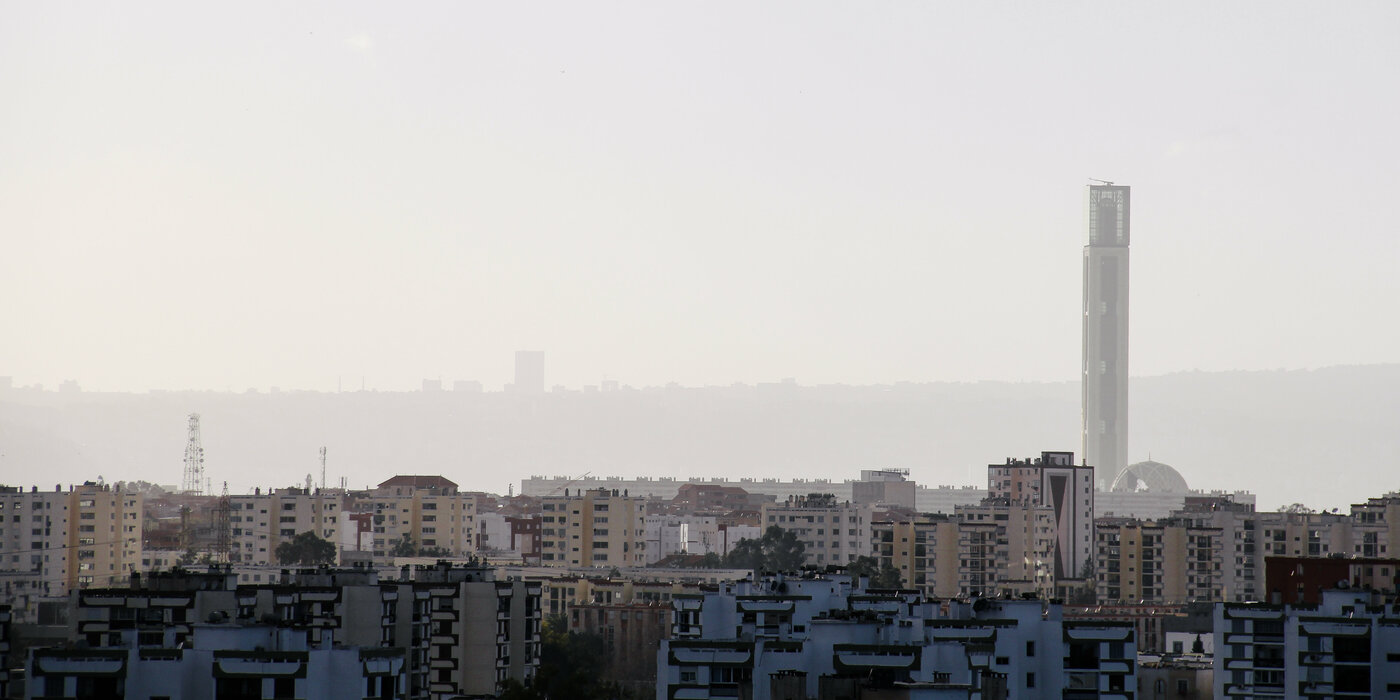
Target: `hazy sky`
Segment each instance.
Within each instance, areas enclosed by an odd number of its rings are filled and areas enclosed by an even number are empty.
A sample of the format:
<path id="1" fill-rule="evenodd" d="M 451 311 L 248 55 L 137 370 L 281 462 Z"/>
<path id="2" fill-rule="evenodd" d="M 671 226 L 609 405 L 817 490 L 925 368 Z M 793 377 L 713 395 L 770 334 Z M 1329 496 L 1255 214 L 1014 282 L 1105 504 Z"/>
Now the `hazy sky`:
<path id="1" fill-rule="evenodd" d="M 415 388 L 422 377 L 481 380 L 490 389 L 509 381 L 514 349 L 546 350 L 548 383 L 714 384 L 796 377 L 801 383 L 1000 379 L 1067 380 L 1078 377 L 1083 190 L 1090 176 L 1133 185 L 1132 373 L 1142 375 L 1193 369 L 1280 368 L 1400 361 L 1400 3 L 674 3 L 230 4 L 172 3 L 7 3 L 0 7 L 0 368 L 18 384 L 76 379 L 87 389 L 298 387 Z"/>

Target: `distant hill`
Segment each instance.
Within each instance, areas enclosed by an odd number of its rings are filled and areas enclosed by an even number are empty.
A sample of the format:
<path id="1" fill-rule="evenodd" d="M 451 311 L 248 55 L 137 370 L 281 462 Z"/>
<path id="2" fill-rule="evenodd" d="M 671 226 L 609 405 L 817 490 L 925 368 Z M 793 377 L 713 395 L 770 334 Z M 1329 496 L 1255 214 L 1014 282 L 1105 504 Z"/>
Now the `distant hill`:
<path id="1" fill-rule="evenodd" d="M 442 473 L 468 489 L 502 492 L 529 474 L 853 478 L 862 467 L 907 467 L 921 484 L 983 484 L 986 464 L 1051 450 L 1079 450 L 1079 384 L 978 382 L 853 386 L 762 385 L 749 387 L 652 389 L 522 396 L 498 393 L 287 392 L 275 394 L 196 392 L 136 394 L 59 393 L 12 389 L 0 394 L 0 483 L 47 486 L 98 477 L 180 483 L 187 413 L 201 413 L 208 473 L 216 488 L 226 479 L 232 492 L 299 483 L 311 472 L 319 480 L 318 448 L 329 447 L 329 481 L 345 476 L 353 488 L 376 483 L 396 473 Z M 1297 371 L 1183 373 L 1133 379 L 1130 450 L 1133 461 L 1151 458 L 1174 465 L 1194 488 L 1252 489 L 1264 508 L 1299 501 L 1318 508 L 1340 507 L 1400 487 L 1400 364 Z"/>

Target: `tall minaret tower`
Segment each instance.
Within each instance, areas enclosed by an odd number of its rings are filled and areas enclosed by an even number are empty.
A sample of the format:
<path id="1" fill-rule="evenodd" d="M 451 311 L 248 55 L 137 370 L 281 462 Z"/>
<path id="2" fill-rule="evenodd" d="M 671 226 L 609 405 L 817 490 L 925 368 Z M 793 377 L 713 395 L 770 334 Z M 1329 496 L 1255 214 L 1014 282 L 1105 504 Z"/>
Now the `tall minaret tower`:
<path id="1" fill-rule="evenodd" d="M 1084 248 L 1082 383 L 1082 453 L 1087 464 L 1094 467 L 1099 488 L 1106 490 L 1127 462 L 1128 406 L 1130 187 L 1106 183 L 1089 186 L 1086 210 L 1087 242 Z"/>

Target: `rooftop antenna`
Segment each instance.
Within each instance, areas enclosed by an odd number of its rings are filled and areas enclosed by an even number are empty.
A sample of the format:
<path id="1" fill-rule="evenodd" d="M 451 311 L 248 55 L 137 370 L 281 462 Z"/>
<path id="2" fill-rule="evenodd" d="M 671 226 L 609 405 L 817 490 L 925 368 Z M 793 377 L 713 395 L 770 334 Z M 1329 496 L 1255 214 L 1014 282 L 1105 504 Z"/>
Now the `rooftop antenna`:
<path id="1" fill-rule="evenodd" d="M 228 482 L 224 481 L 221 495 L 217 505 L 216 542 L 215 550 L 218 556 L 218 560 L 223 563 L 231 562 L 230 552 L 232 547 L 231 538 L 231 503 L 228 490 Z"/>

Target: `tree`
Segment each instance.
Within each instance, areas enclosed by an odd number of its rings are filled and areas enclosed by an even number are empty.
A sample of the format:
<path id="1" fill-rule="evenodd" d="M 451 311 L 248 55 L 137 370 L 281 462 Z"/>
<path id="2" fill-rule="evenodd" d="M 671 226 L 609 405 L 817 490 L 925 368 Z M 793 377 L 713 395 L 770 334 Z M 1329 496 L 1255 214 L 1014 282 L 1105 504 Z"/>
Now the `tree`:
<path id="1" fill-rule="evenodd" d="M 724 562 L 721 556 L 715 552 L 709 552 L 702 556 L 697 565 L 698 568 L 719 568 L 723 566 Z"/>
<path id="2" fill-rule="evenodd" d="M 1090 606 L 1097 604 L 1097 594 L 1095 582 L 1095 570 L 1092 561 L 1086 561 L 1078 574 L 1082 583 L 1070 592 L 1068 602 L 1073 605 Z"/>
<path id="3" fill-rule="evenodd" d="M 411 536 L 405 535 L 404 537 L 396 541 L 390 551 L 390 557 L 410 557 L 417 556 L 418 550 Z"/>
<path id="4" fill-rule="evenodd" d="M 316 566 L 333 563 L 336 557 L 336 546 L 331 542 L 321 538 L 310 531 L 305 531 L 298 534 L 292 539 L 279 544 L 275 553 L 279 562 L 284 565 L 291 564 L 307 566 Z"/>
<path id="5" fill-rule="evenodd" d="M 545 620 L 543 628 L 540 664 L 534 677 L 527 686 L 514 680 L 503 683 L 499 697 L 503 700 L 556 700 L 567 699 L 590 700 L 610 700 L 621 696 L 621 690 L 616 684 L 603 681 L 601 672 L 610 662 L 610 655 L 605 641 L 600 635 L 568 631 L 564 616 L 551 616 Z"/>
<path id="6" fill-rule="evenodd" d="M 198 554 L 192 545 L 177 559 L 177 566 L 184 567 L 192 565 L 198 558 Z"/>
<path id="7" fill-rule="evenodd" d="M 436 546 L 426 547 L 417 545 L 409 534 L 394 542 L 390 552 L 390 557 L 438 557 L 443 558 L 452 556 L 452 552 L 446 548 Z"/>
<path id="8" fill-rule="evenodd" d="M 738 542 L 725 559 L 726 566 L 733 568 L 742 568 L 777 571 L 791 571 L 800 568 L 805 560 L 805 547 L 792 531 L 774 525 L 769 527 L 759 539 L 743 539 Z"/>
<path id="9" fill-rule="evenodd" d="M 888 563 L 880 564 L 876 558 L 871 556 L 861 556 L 847 565 L 847 572 L 854 577 L 869 577 L 869 587 L 891 589 L 900 588 L 904 585 L 900 572 Z"/>

